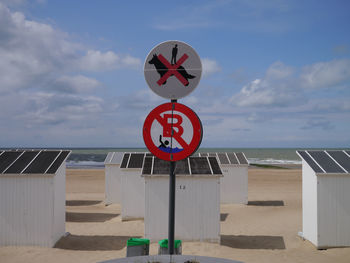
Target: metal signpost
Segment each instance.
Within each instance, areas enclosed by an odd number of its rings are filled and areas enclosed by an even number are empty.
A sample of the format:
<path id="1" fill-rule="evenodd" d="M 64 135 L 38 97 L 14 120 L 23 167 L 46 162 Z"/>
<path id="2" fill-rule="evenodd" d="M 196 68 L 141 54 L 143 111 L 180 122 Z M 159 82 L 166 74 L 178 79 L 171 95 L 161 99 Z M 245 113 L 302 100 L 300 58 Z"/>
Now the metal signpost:
<path id="1" fill-rule="evenodd" d="M 201 77 L 202 67 L 200 59 L 198 55 L 192 47 L 185 43 L 180 41 L 166 41 L 153 48 L 146 59 L 144 67 L 144 73 L 146 81 L 149 86 L 157 95 L 171 100 L 171 102 L 160 105 L 151 111 L 144 122 L 143 131 L 143 135 L 144 141 L 149 151 L 159 158 L 170 162 L 169 197 L 169 217 L 168 240 L 168 247 L 170 255 L 174 254 L 175 220 L 175 190 L 176 180 L 175 173 L 176 161 L 184 159 L 188 157 L 196 151 L 201 143 L 203 131 L 201 122 L 196 113 L 186 106 L 177 102 L 177 100 L 186 96 L 192 92 L 197 86 Z"/>

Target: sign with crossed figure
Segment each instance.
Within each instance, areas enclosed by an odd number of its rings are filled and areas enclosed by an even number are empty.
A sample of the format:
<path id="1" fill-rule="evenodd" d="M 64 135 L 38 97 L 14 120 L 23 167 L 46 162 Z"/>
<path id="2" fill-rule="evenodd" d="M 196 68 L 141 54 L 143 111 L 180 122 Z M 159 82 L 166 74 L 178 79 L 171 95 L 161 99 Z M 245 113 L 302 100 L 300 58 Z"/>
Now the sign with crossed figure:
<path id="1" fill-rule="evenodd" d="M 200 80 L 202 71 L 202 66 L 200 58 L 194 49 L 186 43 L 179 41 L 166 41 L 153 48 L 146 58 L 144 66 L 144 73 L 146 81 L 150 88 L 158 95 L 164 98 L 173 100 L 183 98 L 192 92 L 197 86 Z"/>

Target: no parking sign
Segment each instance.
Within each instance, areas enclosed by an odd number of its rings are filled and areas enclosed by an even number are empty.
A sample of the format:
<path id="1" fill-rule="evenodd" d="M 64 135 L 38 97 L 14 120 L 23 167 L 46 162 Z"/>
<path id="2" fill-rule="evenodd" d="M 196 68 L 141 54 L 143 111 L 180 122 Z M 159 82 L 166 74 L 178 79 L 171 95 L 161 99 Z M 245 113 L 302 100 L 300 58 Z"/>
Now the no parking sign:
<path id="1" fill-rule="evenodd" d="M 144 123 L 143 130 L 143 135 L 144 141 L 148 149 L 156 156 L 161 159 L 168 161 L 177 161 L 186 158 L 196 151 L 200 144 L 202 139 L 202 135 L 203 131 L 201 122 L 196 113 L 186 106 L 182 104 L 173 102 L 160 105 L 150 112 Z"/>

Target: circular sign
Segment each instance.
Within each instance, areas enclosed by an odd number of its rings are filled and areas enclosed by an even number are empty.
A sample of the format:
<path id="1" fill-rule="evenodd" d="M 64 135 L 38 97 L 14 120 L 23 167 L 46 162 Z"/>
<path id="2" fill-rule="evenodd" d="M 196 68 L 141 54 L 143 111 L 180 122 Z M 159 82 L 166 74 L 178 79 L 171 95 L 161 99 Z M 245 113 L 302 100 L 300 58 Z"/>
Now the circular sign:
<path id="1" fill-rule="evenodd" d="M 195 89 L 199 83 L 202 71 L 202 66 L 200 58 L 194 49 L 186 43 L 179 41 L 166 41 L 153 48 L 146 58 L 144 66 L 144 73 L 146 81 L 150 88 L 158 95 L 167 99 L 177 99 L 185 97 Z"/>
<path id="2" fill-rule="evenodd" d="M 151 111 L 144 122 L 143 131 L 143 135 L 144 141 L 149 151 L 159 158 L 168 161 L 178 161 L 186 158 L 197 150 L 202 140 L 202 124 L 196 113 L 186 106 L 182 104 L 173 102 L 160 105 Z"/>

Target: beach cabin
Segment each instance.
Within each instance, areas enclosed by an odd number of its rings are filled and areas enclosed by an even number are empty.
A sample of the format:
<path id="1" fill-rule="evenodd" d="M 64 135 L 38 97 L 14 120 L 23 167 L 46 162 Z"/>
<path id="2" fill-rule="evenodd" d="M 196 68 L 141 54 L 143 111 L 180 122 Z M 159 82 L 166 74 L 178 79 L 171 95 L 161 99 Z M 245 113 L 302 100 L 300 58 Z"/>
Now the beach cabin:
<path id="1" fill-rule="evenodd" d="M 10 150 L 0 151 L 0 246 L 34 246 L 53 247 L 58 240 L 65 234 L 65 185 L 66 167 L 65 162 L 71 151 L 49 150 L 20 150 L 14 151 Z"/>
<path id="2" fill-rule="evenodd" d="M 176 162 L 175 175 L 176 173 L 175 238 L 185 241 L 199 241 L 214 242 L 218 243 L 220 240 L 220 180 L 222 173 L 218 163 L 216 157 L 191 157 Z M 145 237 L 153 241 L 158 241 L 168 237 L 169 184 L 169 162 L 164 161 L 155 157 L 145 157 L 142 174 L 145 180 L 145 216 L 144 221 L 145 233 Z"/>
<path id="3" fill-rule="evenodd" d="M 302 237 L 310 241 L 319 249 L 350 246 L 350 155 L 350 151 L 309 151 L 296 151 L 302 160 L 302 233 Z"/>
<path id="4" fill-rule="evenodd" d="M 105 205 L 114 204 L 121 204 L 121 173 L 120 166 L 124 153 L 122 152 L 109 152 L 104 162 L 105 168 Z"/>
<path id="5" fill-rule="evenodd" d="M 146 153 L 124 153 L 122 161 L 120 168 L 121 172 L 121 194 L 122 192 L 121 201 L 122 211 L 121 215 L 123 220 L 141 219 L 144 218 L 144 192 L 145 194 L 144 185 L 144 179 L 141 177 L 143 164 Z M 151 155 L 148 152 L 147 155 Z"/>
<path id="6" fill-rule="evenodd" d="M 221 188 L 220 190 L 221 194 L 221 204 L 248 204 L 248 168 L 249 164 L 247 159 L 243 152 L 228 152 L 216 153 L 210 152 L 212 153 L 200 153 L 197 155 L 204 157 L 209 156 L 216 157 L 219 163 L 223 176 L 220 180 L 221 180 Z"/>

